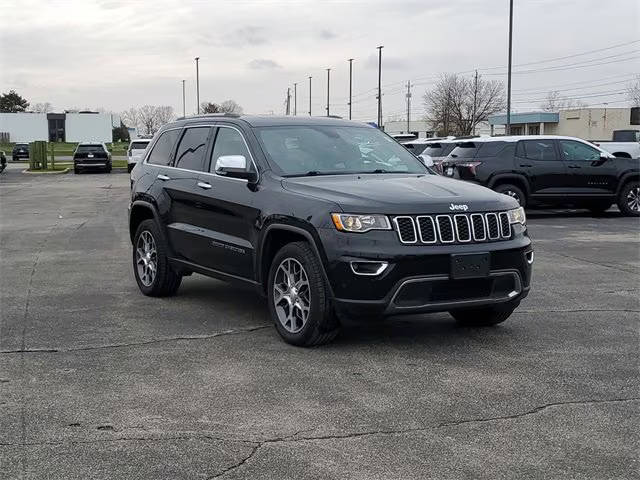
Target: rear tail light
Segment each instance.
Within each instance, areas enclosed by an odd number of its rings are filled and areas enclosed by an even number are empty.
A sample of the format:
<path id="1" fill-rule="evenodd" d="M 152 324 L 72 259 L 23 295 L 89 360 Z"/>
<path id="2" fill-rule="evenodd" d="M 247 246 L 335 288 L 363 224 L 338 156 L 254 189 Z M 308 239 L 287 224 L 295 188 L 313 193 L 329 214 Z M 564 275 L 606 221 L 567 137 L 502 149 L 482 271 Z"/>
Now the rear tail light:
<path id="1" fill-rule="evenodd" d="M 476 173 L 476 169 L 478 166 L 482 164 L 482 162 L 463 162 L 465 163 L 460 163 L 456 165 L 459 167 L 465 167 L 469 169 L 474 176 Z"/>

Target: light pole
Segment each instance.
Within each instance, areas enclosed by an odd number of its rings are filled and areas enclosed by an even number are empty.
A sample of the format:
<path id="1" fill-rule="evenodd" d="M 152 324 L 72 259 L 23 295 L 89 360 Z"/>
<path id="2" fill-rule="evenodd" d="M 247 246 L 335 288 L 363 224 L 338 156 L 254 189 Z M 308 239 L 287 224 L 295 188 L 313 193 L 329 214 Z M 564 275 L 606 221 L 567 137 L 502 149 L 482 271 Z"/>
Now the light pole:
<path id="1" fill-rule="evenodd" d="M 379 51 L 378 79 L 378 128 L 382 130 L 382 109 L 381 86 L 381 66 L 382 50 L 385 46 L 378 46 L 377 48 Z"/>
<path id="2" fill-rule="evenodd" d="M 196 87 L 197 93 L 196 91 L 197 105 L 197 114 L 200 114 L 199 87 L 199 57 L 195 57 L 196 67 Z"/>
<path id="3" fill-rule="evenodd" d="M 510 136 L 511 110 L 511 88 L 512 66 L 512 38 L 513 16 L 513 0 L 510 0 L 509 5 L 509 30 L 508 53 L 508 74 L 507 97 L 507 110 L 506 129 L 505 134 Z"/>
<path id="4" fill-rule="evenodd" d="M 313 115 L 312 114 L 312 76 L 308 76 L 309 82 L 309 116 Z"/>
<path id="5" fill-rule="evenodd" d="M 182 83 L 182 88 L 183 106 L 183 117 L 187 116 L 186 115 L 186 111 L 185 100 L 186 97 L 185 94 L 185 81 L 183 78 Z"/>
<path id="6" fill-rule="evenodd" d="M 352 117 L 352 63 L 354 59 L 350 58 L 349 60 L 348 58 L 349 64 L 349 104 L 348 102 L 349 110 L 349 118 L 351 121 Z"/>
<path id="7" fill-rule="evenodd" d="M 326 112 L 327 117 L 330 116 L 330 103 L 329 105 L 330 99 L 330 74 L 331 68 L 327 68 L 327 99 Z"/>
<path id="8" fill-rule="evenodd" d="M 298 115 L 297 114 L 297 83 L 294 83 L 294 116 Z"/>

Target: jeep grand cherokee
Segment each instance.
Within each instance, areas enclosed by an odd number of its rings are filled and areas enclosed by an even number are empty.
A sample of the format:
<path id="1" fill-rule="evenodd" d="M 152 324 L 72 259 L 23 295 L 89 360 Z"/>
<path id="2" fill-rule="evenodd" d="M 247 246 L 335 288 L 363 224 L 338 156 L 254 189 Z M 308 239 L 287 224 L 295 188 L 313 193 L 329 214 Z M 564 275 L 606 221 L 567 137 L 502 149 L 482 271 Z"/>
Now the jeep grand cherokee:
<path id="1" fill-rule="evenodd" d="M 506 320 L 529 291 L 533 254 L 526 227 L 525 214 L 514 199 L 476 185 L 431 174 L 413 155 L 385 134 L 369 125 L 332 118 L 270 117 L 239 116 L 226 114 L 184 118 L 162 128 L 155 136 L 139 166 L 132 171 L 129 221 L 135 279 L 143 295 L 166 296 L 176 294 L 183 276 L 196 273 L 253 286 L 268 298 L 268 308 L 280 335 L 291 344 L 308 346 L 333 340 L 344 315 L 368 318 L 407 313 L 447 311 L 459 322 L 472 326 L 493 325 Z"/>

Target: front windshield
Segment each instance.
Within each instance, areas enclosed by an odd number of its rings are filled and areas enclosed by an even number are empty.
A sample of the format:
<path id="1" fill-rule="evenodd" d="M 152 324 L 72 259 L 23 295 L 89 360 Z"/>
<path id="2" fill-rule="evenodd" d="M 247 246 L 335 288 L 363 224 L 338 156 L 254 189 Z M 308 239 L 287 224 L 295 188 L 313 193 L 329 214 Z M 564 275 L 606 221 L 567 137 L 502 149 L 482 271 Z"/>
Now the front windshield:
<path id="1" fill-rule="evenodd" d="M 429 173 L 419 160 L 394 140 L 373 127 L 324 126 L 300 125 L 294 126 L 263 127 L 257 129 L 258 138 L 274 170 L 284 176 L 317 175 L 363 173 L 401 173 L 424 174 Z"/>

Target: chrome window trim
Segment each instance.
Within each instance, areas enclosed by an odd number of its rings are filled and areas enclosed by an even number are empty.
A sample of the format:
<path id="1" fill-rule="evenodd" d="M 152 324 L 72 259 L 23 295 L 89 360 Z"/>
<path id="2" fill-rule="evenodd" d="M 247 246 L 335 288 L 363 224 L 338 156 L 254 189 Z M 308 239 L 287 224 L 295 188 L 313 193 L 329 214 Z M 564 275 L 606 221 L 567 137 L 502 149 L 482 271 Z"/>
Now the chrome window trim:
<path id="1" fill-rule="evenodd" d="M 465 214 L 455 214 L 457 215 L 453 215 L 453 221 L 455 229 L 455 235 L 457 238 L 458 242 L 463 243 L 467 243 L 472 241 L 472 233 L 470 224 L 468 216 Z M 468 228 L 469 236 L 467 240 L 462 240 L 459 233 L 457 221 L 455 220 L 459 217 L 463 217 L 466 222 Z"/>
<path id="2" fill-rule="evenodd" d="M 179 127 L 168 128 L 162 132 L 162 134 L 174 130 L 183 130 L 187 128 L 230 128 L 236 130 L 240 135 L 250 156 L 251 162 L 255 169 L 258 178 L 255 183 L 258 183 L 260 179 L 260 173 L 247 142 L 242 132 L 238 128 L 229 125 L 211 124 L 192 124 Z M 150 164 L 148 161 L 149 156 L 155 147 L 156 144 L 161 135 L 159 135 L 155 140 L 150 148 L 147 147 L 144 159 L 142 163 L 162 168 L 166 168 L 211 176 L 228 180 L 238 181 L 248 183 L 248 179 L 242 179 L 229 177 L 209 172 L 186 169 L 169 165 L 164 165 Z"/>
<path id="3" fill-rule="evenodd" d="M 486 216 L 486 225 L 487 237 L 491 240 L 496 240 L 500 238 L 501 236 L 501 228 L 498 216 L 496 213 L 488 213 L 484 216 Z M 490 233 L 489 222 L 489 217 L 492 216 L 495 218 L 497 229 L 497 235 L 493 238 Z"/>
<path id="4" fill-rule="evenodd" d="M 455 243 L 456 239 L 456 232 L 453 220 L 450 215 L 436 215 L 436 221 L 438 236 L 441 243 Z M 441 230 L 440 225 L 439 218 L 442 218 L 446 218 L 449 222 L 451 226 L 452 236 L 452 240 L 446 241 L 442 238 Z"/>
<path id="5" fill-rule="evenodd" d="M 397 216 L 393 218 L 394 225 L 395 223 L 397 233 L 401 243 L 406 244 L 416 244 L 418 241 L 418 235 L 416 231 L 416 227 L 414 219 L 410 216 Z M 410 220 L 412 227 L 413 227 L 414 237 L 415 240 L 413 242 L 403 241 L 402 237 L 398 223 L 398 219 L 405 219 L 405 218 Z"/>
<path id="6" fill-rule="evenodd" d="M 498 215 L 499 218 L 500 230 L 502 238 L 510 238 L 511 236 L 511 224 L 507 212 L 500 212 Z M 503 216 L 507 218 L 506 219 L 508 227 L 508 232 L 505 233 L 503 228 L 503 224 L 502 220 Z"/>
<path id="7" fill-rule="evenodd" d="M 416 225 L 421 243 L 428 244 L 432 244 L 437 243 L 438 237 L 435 223 L 431 215 L 421 215 L 416 217 Z M 425 241 L 422 236 L 422 230 L 419 222 L 421 218 L 426 218 L 430 220 L 433 229 L 434 237 L 434 241 Z"/>
<path id="8" fill-rule="evenodd" d="M 487 239 L 487 228 L 485 220 L 484 215 L 480 213 L 475 213 L 470 215 L 470 220 L 473 237 L 474 241 L 479 242 L 488 240 Z M 479 216 L 482 222 L 484 231 L 484 236 L 480 239 L 476 234 L 476 232 L 473 220 L 474 216 Z"/>

